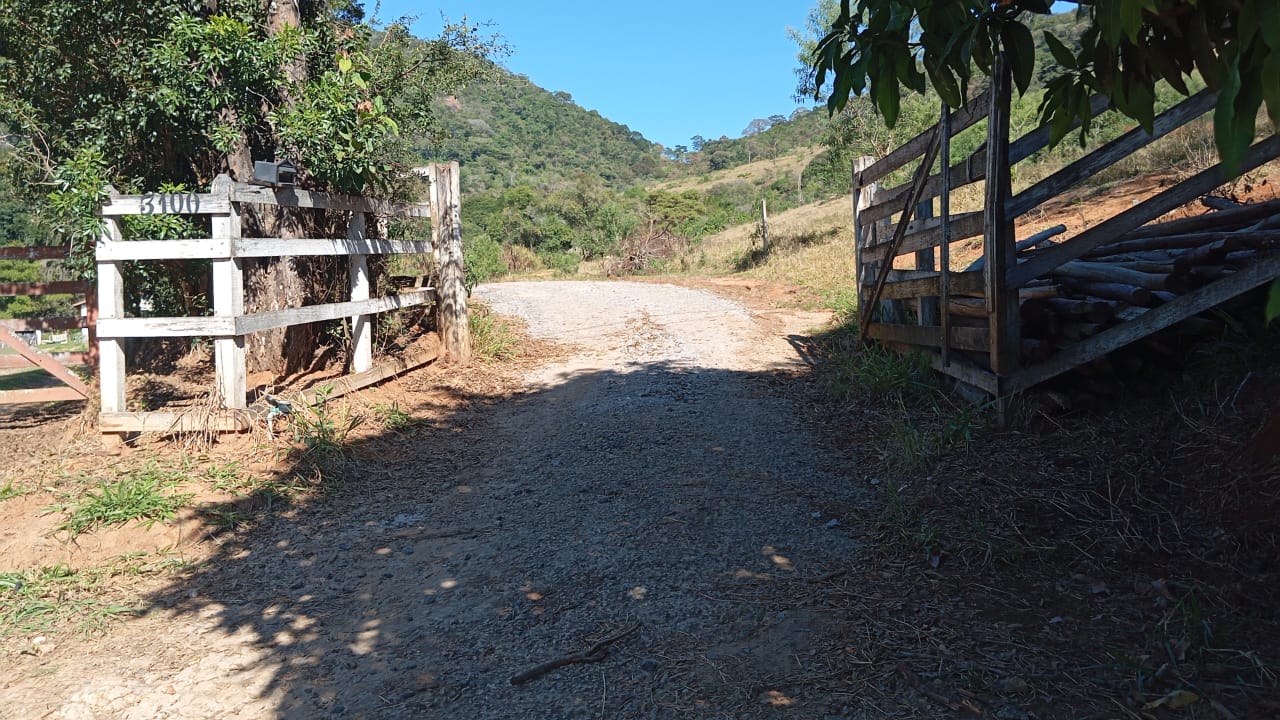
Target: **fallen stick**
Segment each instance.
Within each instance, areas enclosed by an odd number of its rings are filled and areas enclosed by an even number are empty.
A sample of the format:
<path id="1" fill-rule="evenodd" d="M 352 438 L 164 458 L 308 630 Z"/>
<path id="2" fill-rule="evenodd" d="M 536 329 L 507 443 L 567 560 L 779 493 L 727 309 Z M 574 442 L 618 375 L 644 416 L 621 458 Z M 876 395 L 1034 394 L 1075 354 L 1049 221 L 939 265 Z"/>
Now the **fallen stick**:
<path id="1" fill-rule="evenodd" d="M 542 664 L 512 677 L 509 682 L 514 686 L 535 680 L 561 667 L 572 664 L 601 662 L 608 657 L 608 646 L 629 635 L 638 629 L 641 625 L 637 622 L 628 628 L 616 634 L 598 642 L 583 652 L 571 654 Z"/>

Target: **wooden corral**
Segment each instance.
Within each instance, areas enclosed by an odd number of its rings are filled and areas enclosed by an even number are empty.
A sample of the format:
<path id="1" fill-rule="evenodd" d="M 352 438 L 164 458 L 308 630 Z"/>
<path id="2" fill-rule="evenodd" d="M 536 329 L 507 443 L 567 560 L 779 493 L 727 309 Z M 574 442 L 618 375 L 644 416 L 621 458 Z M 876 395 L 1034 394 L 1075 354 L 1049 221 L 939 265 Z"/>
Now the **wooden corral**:
<path id="1" fill-rule="evenodd" d="M 439 306 L 437 317 L 445 354 L 464 362 L 471 354 L 463 276 L 457 163 L 426 168 L 431 203 L 400 203 L 360 197 L 306 191 L 290 187 L 265 187 L 234 182 L 226 175 L 216 178 L 209 193 L 120 195 L 113 192 L 100 210 L 104 231 L 96 249 L 101 405 L 98 425 L 103 433 L 206 431 L 241 431 L 251 427 L 244 337 L 257 331 L 346 318 L 351 322 L 351 373 L 337 382 L 344 392 L 372 384 L 435 358 L 416 355 L 373 364 L 373 319 L 376 314 L 432 303 Z M 218 409 L 191 413 L 127 411 L 125 345 L 127 338 L 175 338 L 204 337 L 213 338 Z M 243 259 L 285 256 L 347 256 L 349 301 L 246 314 Z M 211 317 L 125 317 L 123 262 L 204 259 L 212 261 Z M 335 211 L 347 214 L 346 237 L 290 239 L 242 237 L 241 208 L 247 204 Z M 434 259 L 438 281 L 435 286 L 413 286 L 382 297 L 371 297 L 369 255 L 422 254 Z M 171 240 L 122 239 L 120 218 L 124 215 L 212 215 L 210 238 Z M 400 217 L 432 218 L 431 239 L 395 240 L 370 237 L 368 231 L 378 220 Z"/>
<path id="2" fill-rule="evenodd" d="M 0 346 L 7 346 L 16 352 L 17 356 L 0 356 L 0 369 L 12 369 L 33 366 L 43 369 L 62 383 L 60 387 L 0 390 L 0 404 L 35 403 L 86 400 L 92 392 L 83 379 L 69 369 L 69 365 L 91 365 L 96 361 L 95 328 L 96 309 L 89 282 L 76 281 L 40 282 L 0 283 L 0 295 L 15 296 L 21 295 L 32 296 L 55 294 L 70 294 L 84 297 L 87 301 L 86 312 L 79 318 L 0 318 Z M 29 344 L 15 333 L 27 331 L 71 331 L 85 328 L 88 332 L 88 352 L 67 353 L 57 358 Z M 67 260 L 68 248 L 51 246 L 0 248 L 0 260 L 36 261 L 49 260 Z"/>
<path id="3" fill-rule="evenodd" d="M 1227 207 L 1207 216 L 1147 224 L 1215 189 L 1229 179 L 1221 165 L 1208 168 L 1057 244 L 1053 239 L 1067 228 L 1058 225 L 1021 239 L 1015 236 L 1015 220 L 1150 143 L 1212 110 L 1217 96 L 1208 90 L 1190 97 L 1157 117 L 1151 135 L 1137 127 L 1015 195 L 1011 188 L 1011 167 L 1049 144 L 1046 126 L 1009 141 L 1009 72 L 997 68 L 991 90 L 954 113 L 943 106 L 940 123 L 879 160 L 864 158 L 855 163 L 853 175 L 860 329 L 863 336 L 895 347 L 925 350 L 937 370 L 1003 400 L 1074 369 L 1102 361 L 1110 353 L 1196 315 L 1280 276 L 1280 202 Z M 974 153 L 952 164 L 950 137 L 986 119 L 988 141 Z M 953 214 L 948 206 L 955 188 L 985 180 L 984 210 Z M 1252 145 L 1239 171 L 1244 173 L 1280 156 L 1280 136 L 1272 135 Z M 984 256 L 963 270 L 951 269 L 950 244 L 981 236 Z M 880 188 L 876 182 L 919 158 L 921 162 L 911 181 L 894 188 Z M 895 268 L 895 259 L 914 255 L 914 270 Z M 1094 98 L 1092 114 L 1107 111 L 1106 99 Z"/>

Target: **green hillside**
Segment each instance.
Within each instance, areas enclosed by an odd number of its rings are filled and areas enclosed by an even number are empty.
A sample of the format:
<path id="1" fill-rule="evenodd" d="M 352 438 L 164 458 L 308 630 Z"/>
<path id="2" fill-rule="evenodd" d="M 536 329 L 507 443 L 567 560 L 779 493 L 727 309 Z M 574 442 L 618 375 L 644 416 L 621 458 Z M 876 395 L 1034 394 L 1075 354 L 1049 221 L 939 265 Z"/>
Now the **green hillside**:
<path id="1" fill-rule="evenodd" d="M 457 95 L 438 99 L 438 115 L 447 137 L 436 146 L 421 149 L 425 161 L 458 160 L 463 167 L 464 192 L 479 192 L 527 185 L 543 188 L 559 187 L 581 175 L 599 180 L 604 186 L 618 189 L 664 176 L 673 163 L 662 158 L 660 146 L 647 140 L 642 134 L 576 105 L 568 93 L 547 91 L 530 82 L 526 76 L 500 72 L 497 81 L 475 84 Z"/>

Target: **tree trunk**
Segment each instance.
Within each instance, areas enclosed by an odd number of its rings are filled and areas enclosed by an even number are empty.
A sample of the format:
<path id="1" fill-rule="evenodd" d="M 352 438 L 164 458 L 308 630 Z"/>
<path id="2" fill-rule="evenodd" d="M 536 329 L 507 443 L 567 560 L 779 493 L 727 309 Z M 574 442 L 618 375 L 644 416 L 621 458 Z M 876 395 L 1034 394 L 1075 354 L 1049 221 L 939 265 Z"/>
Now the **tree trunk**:
<path id="1" fill-rule="evenodd" d="M 325 269 L 332 265 L 321 258 L 284 257 L 245 260 L 246 312 L 251 313 L 271 311 L 328 301 Z M 249 372 L 268 371 L 278 376 L 304 370 L 310 365 L 321 338 L 319 325 L 301 325 L 255 333 L 246 338 L 246 359 Z M 255 215 L 256 223 L 265 237 L 302 238 L 317 226 L 316 220 L 301 210 L 264 206 Z M 270 0 L 267 29 L 273 35 L 289 27 L 300 27 L 302 22 L 298 0 Z M 283 106 L 291 106 L 294 101 L 290 91 L 293 84 L 306 82 L 307 70 L 303 58 L 299 57 L 285 64 L 282 71 L 290 81 L 281 90 L 280 101 Z M 252 176 L 252 161 L 245 146 L 242 155 L 240 147 L 229 163 L 238 180 L 247 182 Z"/>

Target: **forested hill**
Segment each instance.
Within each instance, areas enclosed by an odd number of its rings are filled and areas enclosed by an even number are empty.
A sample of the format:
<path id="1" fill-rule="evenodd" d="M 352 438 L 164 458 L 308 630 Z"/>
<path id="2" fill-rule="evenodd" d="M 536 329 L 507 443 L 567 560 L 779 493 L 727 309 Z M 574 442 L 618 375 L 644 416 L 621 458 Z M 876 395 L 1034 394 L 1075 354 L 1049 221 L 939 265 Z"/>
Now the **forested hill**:
<path id="1" fill-rule="evenodd" d="M 440 120 L 447 137 L 438 147 L 422 148 L 424 160 L 458 160 L 463 166 L 463 191 L 471 193 L 523 185 L 554 187 L 581 176 L 597 178 L 606 186 L 618 189 L 664 176 L 672 161 L 662 158 L 660 146 L 647 140 L 642 134 L 578 106 L 567 92 L 551 92 L 538 87 L 525 76 L 502 72 L 497 82 L 477 83 L 460 93 L 437 101 Z"/>

